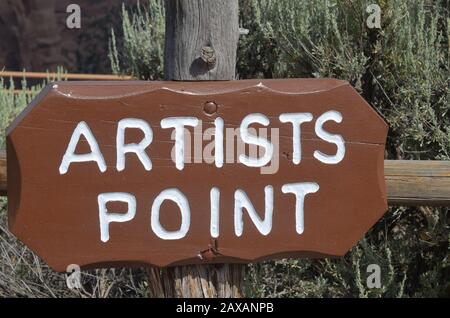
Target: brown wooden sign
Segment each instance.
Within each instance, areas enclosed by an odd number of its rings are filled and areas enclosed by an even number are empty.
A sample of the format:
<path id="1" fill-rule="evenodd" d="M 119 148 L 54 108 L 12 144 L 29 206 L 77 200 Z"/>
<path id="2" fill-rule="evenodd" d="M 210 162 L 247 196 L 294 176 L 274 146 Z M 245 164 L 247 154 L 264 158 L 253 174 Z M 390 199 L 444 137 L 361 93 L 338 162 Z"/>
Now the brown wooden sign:
<path id="1" fill-rule="evenodd" d="M 217 262 L 243 262 L 282 257 L 323 257 L 344 255 L 384 213 L 387 208 L 383 169 L 384 149 L 387 132 L 387 125 L 347 82 L 329 79 L 293 79 L 289 80 L 251 80 L 223 82 L 62 82 L 49 85 L 10 126 L 7 136 L 9 225 L 12 232 L 57 271 L 65 271 L 70 263 L 86 267 L 140 264 L 165 265 Z"/>

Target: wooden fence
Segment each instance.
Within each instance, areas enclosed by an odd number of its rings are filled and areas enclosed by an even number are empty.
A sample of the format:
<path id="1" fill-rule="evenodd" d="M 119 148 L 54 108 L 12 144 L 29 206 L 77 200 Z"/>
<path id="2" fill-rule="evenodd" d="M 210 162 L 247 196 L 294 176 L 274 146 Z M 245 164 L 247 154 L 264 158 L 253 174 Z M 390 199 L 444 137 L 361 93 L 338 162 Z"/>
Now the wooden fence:
<path id="1" fill-rule="evenodd" d="M 116 80 L 130 80 L 135 79 L 131 76 L 120 75 L 102 74 L 82 74 L 60 73 L 36 72 L 28 72 L 6 71 L 0 71 L 0 77 L 19 78 L 44 79 L 51 78 L 49 79 L 56 78 L 60 78 L 70 80 L 109 80 L 107 81 Z"/>
<path id="2" fill-rule="evenodd" d="M 66 80 L 81 80 L 104 81 L 110 81 L 131 80 L 136 79 L 131 76 L 125 75 L 97 74 L 82 74 L 60 73 L 36 72 L 29 72 L 7 71 L 0 71 L 0 78 L 17 78 L 40 79 L 51 79 L 60 78 Z M 15 90 L 4 89 L 3 92 L 17 95 L 22 93 L 29 94 L 33 94 L 32 90 L 27 90 L 25 89 L 21 90 L 13 89 Z"/>

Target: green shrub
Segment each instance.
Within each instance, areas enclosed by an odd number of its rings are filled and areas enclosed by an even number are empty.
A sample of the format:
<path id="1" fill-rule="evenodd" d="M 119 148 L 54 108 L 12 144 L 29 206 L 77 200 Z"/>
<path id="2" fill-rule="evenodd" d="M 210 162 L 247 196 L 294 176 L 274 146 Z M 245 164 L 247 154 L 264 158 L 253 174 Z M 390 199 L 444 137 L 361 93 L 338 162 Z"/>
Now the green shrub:
<path id="1" fill-rule="evenodd" d="M 12 83 L 12 85 L 6 85 L 4 78 L 0 78 L 0 127 L 1 131 L 0 136 L 0 145 L 1 149 L 5 149 L 5 131 L 11 122 L 25 107 L 37 94 L 41 88 L 37 87 L 29 91 L 23 90 L 19 93 L 15 93 L 15 88 L 12 80 L 7 81 Z"/>
<path id="2" fill-rule="evenodd" d="M 119 31 L 123 36 L 119 50 L 114 29 L 111 30 L 111 35 L 109 45 L 109 56 L 113 73 L 119 74 L 123 71 L 140 79 L 158 80 L 163 78 L 163 54 L 165 25 L 164 16 L 164 6 L 162 1 L 158 0 L 148 0 L 146 6 L 142 7 L 139 2 L 135 10 L 127 10 L 123 4 L 122 10 L 122 27 Z"/>

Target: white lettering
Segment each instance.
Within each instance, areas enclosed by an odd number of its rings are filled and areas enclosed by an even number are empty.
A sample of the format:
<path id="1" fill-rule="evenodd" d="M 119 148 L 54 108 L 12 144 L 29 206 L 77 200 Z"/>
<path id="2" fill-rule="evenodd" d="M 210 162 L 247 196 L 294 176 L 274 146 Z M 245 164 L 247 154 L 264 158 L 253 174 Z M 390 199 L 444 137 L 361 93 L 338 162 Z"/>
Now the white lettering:
<path id="1" fill-rule="evenodd" d="M 68 146 L 64 155 L 61 163 L 59 169 L 59 173 L 63 174 L 67 173 L 69 167 L 72 162 L 86 162 L 93 161 L 97 162 L 98 167 L 101 172 L 105 172 L 107 168 L 106 164 L 97 142 L 86 122 L 82 121 L 83 122 L 79 122 L 72 135 Z M 82 134 L 90 146 L 91 152 L 86 154 L 75 154 L 76 147 Z"/>
<path id="2" fill-rule="evenodd" d="M 282 186 L 282 192 L 286 194 L 287 193 L 291 193 L 295 195 L 296 199 L 295 213 L 296 223 L 296 230 L 298 234 L 302 234 L 304 231 L 304 202 L 306 194 L 315 193 L 319 190 L 319 185 L 314 182 L 305 182 L 303 183 L 296 183 L 286 184 Z"/>
<path id="3" fill-rule="evenodd" d="M 153 203 L 151 210 L 151 227 L 154 233 L 160 238 L 166 240 L 175 240 L 183 238 L 187 233 L 190 227 L 190 209 L 188 201 L 184 194 L 176 188 L 171 188 L 163 191 L 157 196 Z M 164 229 L 160 222 L 160 210 L 161 206 L 165 200 L 169 200 L 175 202 L 178 206 L 180 210 L 181 214 L 181 218 L 182 222 L 179 230 L 175 231 L 168 231 Z"/>
<path id="4" fill-rule="evenodd" d="M 265 115 L 258 113 L 254 113 L 246 116 L 242 121 L 240 127 L 240 132 L 241 138 L 245 143 L 259 146 L 265 148 L 265 152 L 263 157 L 258 159 L 258 158 L 249 157 L 243 154 L 239 155 L 239 161 L 245 165 L 251 167 L 260 167 L 264 166 L 270 162 L 272 158 L 273 152 L 273 144 L 265 138 L 260 137 L 250 134 L 248 130 L 250 125 L 253 123 L 257 123 L 264 126 L 268 126 L 270 121 Z"/>
<path id="5" fill-rule="evenodd" d="M 220 191 L 217 187 L 213 187 L 210 192 L 211 215 L 210 231 L 211 237 L 215 238 L 219 237 L 219 222 L 220 200 Z"/>
<path id="6" fill-rule="evenodd" d="M 320 116 L 317 120 L 315 124 L 315 132 L 317 136 L 321 138 L 321 139 L 330 143 L 334 143 L 337 147 L 336 155 L 329 155 L 325 154 L 320 151 L 316 150 L 314 153 L 314 157 L 318 160 L 326 164 L 336 164 L 343 160 L 345 153 L 345 143 L 343 138 L 341 135 L 331 134 L 327 132 L 323 129 L 323 125 L 328 121 L 333 121 L 338 123 L 342 123 L 342 115 L 338 112 L 333 110 L 325 113 Z"/>
<path id="7" fill-rule="evenodd" d="M 235 191 L 234 223 L 235 227 L 235 232 L 236 236 L 240 237 L 243 232 L 243 209 L 246 209 L 251 219 L 257 228 L 259 232 L 265 236 L 269 234 L 272 228 L 272 221 L 274 201 L 273 187 L 269 185 L 265 187 L 265 215 L 264 220 L 261 219 L 255 209 L 247 195 L 243 190 L 239 189 Z"/>
<path id="8" fill-rule="evenodd" d="M 118 192 L 112 193 L 102 193 L 98 195 L 99 216 L 100 224 L 100 234 L 102 242 L 107 242 L 109 239 L 109 223 L 114 222 L 126 222 L 131 220 L 135 217 L 136 211 L 136 198 L 132 195 L 128 193 Z M 128 209 L 126 213 L 109 213 L 106 208 L 107 202 L 113 202 L 111 201 L 122 202 L 127 203 Z"/>
<path id="9" fill-rule="evenodd" d="M 303 123 L 312 121 L 313 117 L 311 113 L 284 113 L 279 116 L 279 118 L 282 123 L 286 123 L 288 122 L 292 123 L 293 131 L 293 156 L 292 160 L 294 164 L 298 165 L 300 163 L 301 159 L 301 124 Z"/>
<path id="10" fill-rule="evenodd" d="M 116 167 L 118 171 L 123 171 L 125 168 L 125 153 L 135 153 L 143 165 L 146 171 L 150 171 L 152 167 L 152 163 L 150 159 L 146 154 L 145 150 L 151 143 L 153 138 L 153 134 L 152 130 L 148 124 L 145 120 L 128 118 L 119 121 L 118 126 L 116 140 L 116 144 L 117 160 Z M 144 137 L 140 143 L 125 144 L 125 130 L 128 128 L 133 128 L 140 129 L 144 133 Z"/>
<path id="11" fill-rule="evenodd" d="M 175 128 L 175 159 L 176 167 L 179 171 L 184 169 L 184 126 L 189 126 L 194 127 L 198 125 L 198 119 L 194 117 L 171 117 L 169 118 L 165 118 L 161 120 L 161 126 L 163 129 L 170 128 Z"/>

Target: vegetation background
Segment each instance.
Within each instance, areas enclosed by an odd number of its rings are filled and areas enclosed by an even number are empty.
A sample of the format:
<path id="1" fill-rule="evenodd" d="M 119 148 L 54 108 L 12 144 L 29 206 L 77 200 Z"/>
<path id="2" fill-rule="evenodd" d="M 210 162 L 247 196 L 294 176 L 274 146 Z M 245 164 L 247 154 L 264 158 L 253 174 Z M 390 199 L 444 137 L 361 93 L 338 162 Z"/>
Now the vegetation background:
<path id="1" fill-rule="evenodd" d="M 238 78 L 331 77 L 349 81 L 368 102 L 384 116 L 390 127 L 386 156 L 391 159 L 450 160 L 449 25 L 449 0 L 426 1 L 392 0 L 367 1 L 363 0 L 240 0 L 240 26 L 249 29 L 249 34 L 240 38 L 237 67 Z M 246 295 L 258 297 L 450 297 L 450 208 L 416 208 L 396 207 L 391 209 L 344 258 L 329 260 L 280 260 L 249 265 L 246 277 Z M 82 272 L 83 289 L 72 291 L 67 288 L 64 274 L 55 273 L 8 232 L 6 222 L 7 199 L 0 199 L 0 296 L 59 297 L 147 297 L 146 275 L 144 270 L 113 269 Z M 162 79 L 164 39 L 164 6 L 160 0 L 147 0 L 136 7 L 122 7 L 122 25 L 111 31 L 109 54 L 112 72 L 131 74 L 141 79 Z M 4 148 L 4 131 L 9 123 L 39 91 L 40 86 L 15 94 L 13 85 L 0 80 L 0 143 Z M 382 288 L 369 290 L 366 285 L 367 264 L 380 264 L 382 271 Z M 367 6 L 376 2 L 381 8 L 381 29 L 371 29 L 366 26 Z"/>

